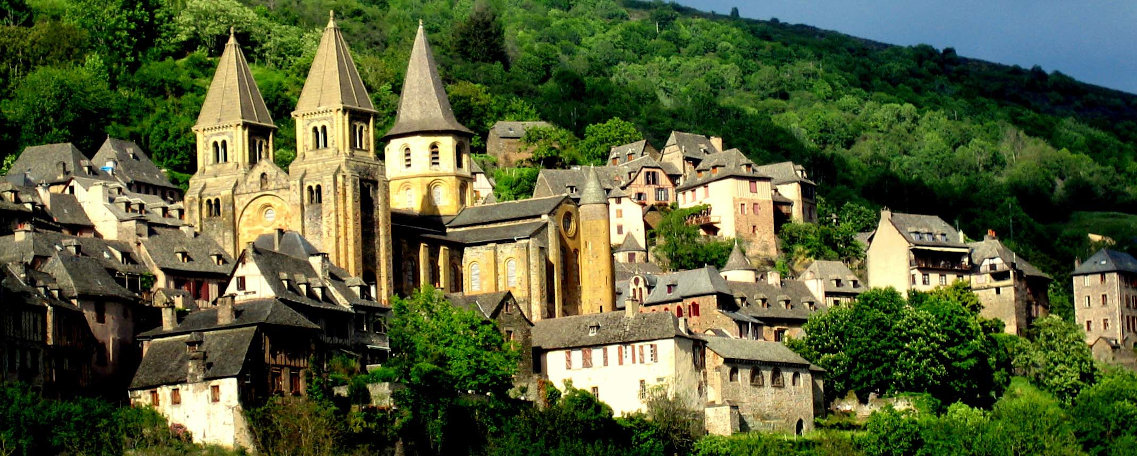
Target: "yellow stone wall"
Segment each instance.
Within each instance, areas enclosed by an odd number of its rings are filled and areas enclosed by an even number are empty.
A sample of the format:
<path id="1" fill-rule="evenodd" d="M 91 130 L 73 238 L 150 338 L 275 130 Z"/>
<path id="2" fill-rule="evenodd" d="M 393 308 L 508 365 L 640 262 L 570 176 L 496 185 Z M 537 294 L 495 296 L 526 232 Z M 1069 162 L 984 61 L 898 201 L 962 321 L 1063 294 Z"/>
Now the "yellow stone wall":
<path id="1" fill-rule="evenodd" d="M 581 267 L 581 313 L 596 313 L 616 310 L 614 303 L 614 276 L 613 272 L 608 208 L 606 204 L 589 204 L 580 207 L 581 253 L 580 257 Z"/>
<path id="2" fill-rule="evenodd" d="M 390 200 L 392 209 L 408 211 L 423 214 L 454 215 L 473 201 L 473 177 L 470 172 L 471 160 L 468 151 L 468 139 L 453 135 L 411 136 L 391 139 L 385 149 L 386 172 L 390 185 Z M 439 162 L 437 166 L 431 166 L 431 144 L 437 144 L 439 152 Z M 455 162 L 459 147 L 466 152 L 462 154 L 461 167 Z M 411 160 L 410 167 L 406 166 L 405 149 L 410 149 Z M 439 196 L 439 201 L 434 201 L 433 195 Z"/>

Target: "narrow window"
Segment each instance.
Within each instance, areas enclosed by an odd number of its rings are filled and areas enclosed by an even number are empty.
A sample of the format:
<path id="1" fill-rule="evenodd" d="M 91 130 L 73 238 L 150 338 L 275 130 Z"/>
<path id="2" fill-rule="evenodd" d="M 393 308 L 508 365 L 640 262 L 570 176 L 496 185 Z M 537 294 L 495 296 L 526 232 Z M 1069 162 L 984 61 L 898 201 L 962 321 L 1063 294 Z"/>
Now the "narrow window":
<path id="1" fill-rule="evenodd" d="M 311 135 L 311 149 L 319 149 L 320 147 L 319 135 L 319 131 L 318 127 L 314 126 L 313 125 Z"/>
<path id="2" fill-rule="evenodd" d="M 214 163 L 222 163 L 221 156 L 220 147 L 218 142 L 214 141 L 212 144 L 213 154 Z"/>
<path id="3" fill-rule="evenodd" d="M 430 163 L 431 167 L 436 168 L 440 166 L 440 154 L 439 147 L 437 143 L 433 143 L 430 147 Z"/>
<path id="4" fill-rule="evenodd" d="M 794 372 L 791 378 L 791 385 L 794 386 L 799 386 L 800 380 L 800 373 L 796 372 Z"/>
<path id="5" fill-rule="evenodd" d="M 465 147 L 464 143 L 458 142 L 456 149 L 455 160 L 455 164 L 457 169 L 464 169 L 464 163 L 466 154 Z"/>
<path id="6" fill-rule="evenodd" d="M 763 377 L 761 370 L 757 367 L 753 367 L 750 371 L 750 382 L 751 386 L 758 387 L 764 386 Z"/>
<path id="7" fill-rule="evenodd" d="M 696 302 L 691 304 L 690 312 L 690 316 L 695 317 L 701 316 L 700 315 L 700 311 L 699 304 Z"/>
<path id="8" fill-rule="evenodd" d="M 1101 305 L 1103 306 L 1107 306 L 1108 304 L 1108 298 L 1107 294 L 1102 294 L 1101 297 Z"/>
<path id="9" fill-rule="evenodd" d="M 322 186 L 320 185 L 316 185 L 315 188 L 314 195 L 315 199 L 315 203 L 319 204 L 322 203 Z"/>
<path id="10" fill-rule="evenodd" d="M 658 362 L 658 351 L 657 344 L 649 344 L 649 359 L 652 364 Z"/>
<path id="11" fill-rule="evenodd" d="M 591 348 L 581 348 L 582 364 L 582 368 L 592 368 L 592 353 Z"/>
<path id="12" fill-rule="evenodd" d="M 328 148 L 327 133 L 327 126 L 320 126 L 320 148 Z"/>
<path id="13" fill-rule="evenodd" d="M 226 140 L 222 140 L 220 144 L 221 152 L 221 162 L 228 162 L 227 149 L 227 142 Z"/>
<path id="14" fill-rule="evenodd" d="M 517 267 L 516 260 L 512 259 L 508 259 L 506 263 L 507 277 L 507 287 L 513 288 L 518 286 Z"/>
<path id="15" fill-rule="evenodd" d="M 471 263 L 469 267 L 470 283 L 470 289 L 473 291 L 481 291 L 480 271 L 479 263 Z"/>
<path id="16" fill-rule="evenodd" d="M 403 153 L 404 155 L 404 168 L 410 168 L 412 164 L 412 160 L 411 149 L 408 147 L 404 147 Z"/>
<path id="17" fill-rule="evenodd" d="M 220 389 L 219 385 L 211 385 L 210 389 L 211 399 L 212 402 L 220 402 Z"/>
<path id="18" fill-rule="evenodd" d="M 680 304 L 681 305 L 677 305 L 676 311 L 676 315 L 679 319 L 684 317 L 684 313 L 682 305 Z"/>
<path id="19" fill-rule="evenodd" d="M 1102 330 L 1104 331 L 1108 331 L 1109 329 L 1109 320 L 1108 318 L 1102 320 Z"/>
<path id="20" fill-rule="evenodd" d="M 598 387 L 594 386 L 590 388 L 590 391 L 593 396 L 598 398 Z"/>
<path id="21" fill-rule="evenodd" d="M 181 403 L 180 391 L 179 388 L 173 388 L 170 393 L 171 405 L 180 405 Z"/>
<path id="22" fill-rule="evenodd" d="M 646 398 L 647 394 L 647 392 L 646 381 L 641 379 L 639 382 L 639 396 L 641 400 Z"/>
<path id="23" fill-rule="evenodd" d="M 753 193 L 757 193 L 758 191 L 757 181 L 749 181 L 750 192 Z"/>
<path id="24" fill-rule="evenodd" d="M 570 350 L 565 350 L 566 371 L 567 370 L 571 370 L 572 368 L 572 351 Z"/>
<path id="25" fill-rule="evenodd" d="M 302 394 L 302 386 L 301 373 L 299 369 L 291 369 L 289 375 L 289 384 L 291 395 L 298 396 Z"/>
<path id="26" fill-rule="evenodd" d="M 155 389 L 151 390 L 150 391 L 150 400 L 151 404 L 150 405 L 154 407 L 158 407 L 160 404 L 158 391 Z"/>
<path id="27" fill-rule="evenodd" d="M 236 279 L 236 284 L 237 290 L 242 291 L 246 290 L 246 280 L 244 276 L 238 276 Z"/>
<path id="28" fill-rule="evenodd" d="M 106 306 L 104 302 L 96 302 L 95 304 L 96 322 L 102 324 L 106 323 Z"/>
<path id="29" fill-rule="evenodd" d="M 606 368 L 609 364 L 609 360 L 607 347 L 602 347 L 602 365 Z"/>
<path id="30" fill-rule="evenodd" d="M 739 372 L 737 367 L 731 367 L 728 374 L 728 381 L 733 383 L 734 382 L 738 382 L 739 378 Z"/>
<path id="31" fill-rule="evenodd" d="M 1092 321 L 1090 320 L 1086 320 L 1085 324 L 1086 332 L 1088 333 L 1092 331 Z"/>
<path id="32" fill-rule="evenodd" d="M 784 379 L 782 373 L 779 368 L 775 367 L 771 374 L 771 386 L 780 388 L 784 387 Z"/>

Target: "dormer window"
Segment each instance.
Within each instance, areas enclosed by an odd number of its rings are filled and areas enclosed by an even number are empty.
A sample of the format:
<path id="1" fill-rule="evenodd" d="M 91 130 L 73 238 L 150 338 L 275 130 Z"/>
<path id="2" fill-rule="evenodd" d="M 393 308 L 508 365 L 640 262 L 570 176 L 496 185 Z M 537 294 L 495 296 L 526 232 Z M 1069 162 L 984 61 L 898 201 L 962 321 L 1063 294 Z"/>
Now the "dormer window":
<path id="1" fill-rule="evenodd" d="M 224 256 L 218 253 L 216 253 L 211 255 L 211 258 L 214 264 L 219 266 L 225 264 Z"/>
<path id="2" fill-rule="evenodd" d="M 592 336 L 598 335 L 597 334 L 600 328 L 600 324 L 594 324 L 589 326 L 589 335 Z"/>
<path id="3" fill-rule="evenodd" d="M 569 194 L 573 194 L 577 193 L 577 187 L 573 185 L 568 185 L 567 188 Z"/>
<path id="4" fill-rule="evenodd" d="M 837 278 L 839 279 L 834 279 L 834 283 L 836 287 L 842 287 L 842 279 Z"/>
<path id="5" fill-rule="evenodd" d="M 714 166 L 713 168 L 712 166 L 711 173 L 713 175 L 717 175 L 719 170 L 720 166 Z"/>
<path id="6" fill-rule="evenodd" d="M 673 284 L 668 284 L 667 287 L 666 292 L 667 290 L 667 294 L 673 294 L 675 287 L 675 285 Z"/>
<path id="7" fill-rule="evenodd" d="M 940 233 L 939 236 L 941 242 L 947 242 L 947 235 L 944 233 Z"/>
<path id="8" fill-rule="evenodd" d="M 790 309 L 791 307 L 790 303 L 792 302 L 788 299 L 783 299 L 781 302 L 782 306 L 786 309 Z"/>
<path id="9" fill-rule="evenodd" d="M 175 253 L 177 257 L 180 263 L 188 263 L 192 261 L 190 257 L 186 251 L 179 251 Z"/>

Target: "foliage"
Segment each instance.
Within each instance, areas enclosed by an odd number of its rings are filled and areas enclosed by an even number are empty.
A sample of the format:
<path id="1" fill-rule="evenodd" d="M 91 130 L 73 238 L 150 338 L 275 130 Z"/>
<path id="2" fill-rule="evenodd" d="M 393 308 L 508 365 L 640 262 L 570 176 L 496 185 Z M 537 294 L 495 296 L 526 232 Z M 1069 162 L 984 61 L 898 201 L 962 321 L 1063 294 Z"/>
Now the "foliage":
<path id="1" fill-rule="evenodd" d="M 1015 367 L 1041 389 L 1052 394 L 1065 404 L 1070 404 L 1082 389 L 1092 384 L 1097 376 L 1097 372 L 1090 349 L 1084 342 L 1085 337 L 1079 326 L 1052 315 L 1036 321 L 1028 336 L 1029 340 L 1017 345 L 1013 351 L 1013 360 Z"/>
<path id="2" fill-rule="evenodd" d="M 664 450 L 665 454 L 689 454 L 695 442 L 705 434 L 701 412 L 695 410 L 688 406 L 678 392 L 668 394 L 666 385 L 657 385 L 650 388 L 644 401 L 647 412 L 646 417 L 653 424 L 649 428 L 657 432 L 651 440 L 661 440 L 665 443 Z"/>
<path id="3" fill-rule="evenodd" d="M 17 127 L 19 140 L 24 144 L 37 144 L 72 141 L 85 150 L 91 150 L 103 141 L 105 135 L 101 134 L 112 114 L 115 99 L 105 80 L 86 68 L 68 68 L 42 67 L 29 74 L 15 89 L 13 97 L 0 105 L 7 120 Z"/>
<path id="4" fill-rule="evenodd" d="M 498 420 L 493 418 L 509 406 L 507 392 L 511 387 L 519 356 L 515 348 L 506 342 L 494 324 L 471 311 L 457 308 L 450 304 L 440 291 L 426 286 L 407 299 L 396 297 L 392 301 L 393 316 L 389 333 L 393 355 L 388 365 L 396 371 L 405 388 L 396 392 L 395 400 L 401 412 L 396 428 L 403 437 L 437 454 L 464 453 L 482 445 L 477 439 L 497 429 Z"/>
<path id="5" fill-rule="evenodd" d="M 854 391 L 862 401 L 871 393 L 925 392 L 941 402 L 950 403 L 958 400 L 971 404 L 989 404 L 999 394 L 1008 377 L 1008 366 L 1000 364 L 1002 348 L 973 313 L 949 296 L 915 295 L 907 301 L 893 289 L 874 289 L 861 294 L 851 305 L 812 315 L 803 328 L 806 336 L 786 341 L 787 346 L 828 372 L 826 394 L 827 401 L 847 391 Z"/>
<path id="6" fill-rule="evenodd" d="M 300 397 L 274 397 L 265 406 L 249 411 L 250 424 L 254 434 L 258 450 L 270 454 L 284 454 L 302 456 L 333 455 L 337 448 L 337 442 L 341 429 L 333 408 L 324 402 Z"/>
<path id="7" fill-rule="evenodd" d="M 539 169 L 527 167 L 518 167 L 516 168 L 499 168 L 494 170 L 494 178 L 496 185 L 494 189 L 495 198 L 499 201 L 506 201 L 529 198 L 533 193 L 536 181 L 539 175 Z"/>
<path id="8" fill-rule="evenodd" d="M 834 226 L 812 223 L 786 223 L 781 228 L 779 235 L 782 247 L 788 257 L 796 264 L 803 264 L 810 260 L 839 260 L 846 263 L 858 263 L 864 259 L 864 250 L 860 243 L 855 239 L 856 232 L 842 226 Z"/>
<path id="9" fill-rule="evenodd" d="M 471 62 L 495 62 L 508 65 L 509 61 L 505 51 L 505 40 L 503 27 L 496 13 L 486 3 L 479 3 L 467 19 L 458 23 L 452 30 L 452 44 L 455 52 L 464 59 Z"/>
<path id="10" fill-rule="evenodd" d="M 686 208 L 671 207 L 663 210 L 663 214 L 659 223 L 649 234 L 654 245 L 655 254 L 666 260 L 666 267 L 671 270 L 682 270 L 699 268 L 709 264 L 721 269 L 728 259 L 733 246 L 732 240 L 702 236 L 698 227 L 688 222 L 690 218 L 709 208 L 705 204 Z"/>
<path id="11" fill-rule="evenodd" d="M 602 165 L 606 162 L 612 147 L 637 141 L 643 139 L 641 134 L 632 123 L 622 120 L 617 116 L 604 123 L 588 125 L 585 129 L 584 139 L 577 145 L 581 159 L 585 163 L 593 165 Z"/>
<path id="12" fill-rule="evenodd" d="M 1113 370 L 1103 373 L 1098 383 L 1082 390 L 1075 400 L 1071 411 L 1073 426 L 1079 440 L 1089 454 L 1098 455 L 1132 454 L 1133 449 L 1137 446 L 1137 429 L 1132 424 L 1137 421 L 1137 375 L 1130 371 L 1115 367 Z"/>

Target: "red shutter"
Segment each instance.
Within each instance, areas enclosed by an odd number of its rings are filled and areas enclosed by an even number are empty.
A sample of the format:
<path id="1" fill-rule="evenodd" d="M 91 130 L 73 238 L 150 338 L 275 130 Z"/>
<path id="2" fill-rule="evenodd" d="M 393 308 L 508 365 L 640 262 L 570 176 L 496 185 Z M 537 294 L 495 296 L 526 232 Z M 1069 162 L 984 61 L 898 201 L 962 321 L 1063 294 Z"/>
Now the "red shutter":
<path id="1" fill-rule="evenodd" d="M 567 350 L 565 351 L 566 361 L 566 369 L 571 371 L 572 367 L 572 363 L 571 350 Z"/>
<path id="2" fill-rule="evenodd" d="M 623 346 L 618 346 L 617 348 L 618 360 L 618 365 L 623 365 L 623 357 L 624 355 Z"/>
<path id="3" fill-rule="evenodd" d="M 639 358 L 641 363 L 646 363 L 646 359 L 644 355 L 644 347 L 645 346 L 641 345 L 638 348 L 639 354 Z"/>

